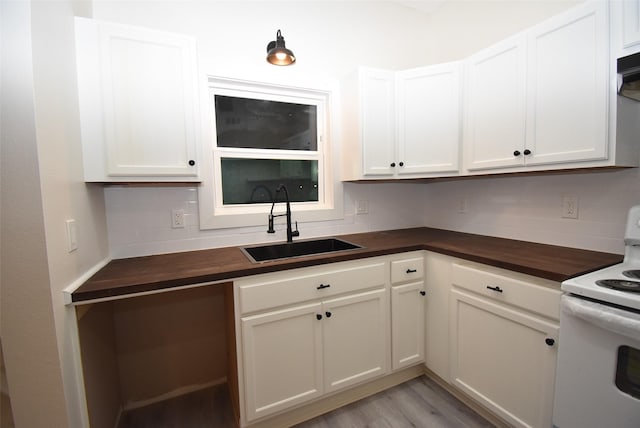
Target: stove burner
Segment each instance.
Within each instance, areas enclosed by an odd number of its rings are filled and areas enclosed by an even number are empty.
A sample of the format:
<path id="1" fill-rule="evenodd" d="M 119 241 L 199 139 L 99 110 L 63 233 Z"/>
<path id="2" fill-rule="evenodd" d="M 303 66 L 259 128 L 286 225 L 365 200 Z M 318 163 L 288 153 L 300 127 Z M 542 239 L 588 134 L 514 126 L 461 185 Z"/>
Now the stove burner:
<path id="1" fill-rule="evenodd" d="M 640 270 L 638 269 L 634 269 L 636 270 L 627 270 L 622 272 L 624 276 L 634 279 L 640 279 Z"/>
<path id="2" fill-rule="evenodd" d="M 636 281 L 625 280 L 615 279 L 606 279 L 604 280 L 597 280 L 596 284 L 600 286 L 622 291 L 633 292 L 640 292 L 640 282 Z"/>

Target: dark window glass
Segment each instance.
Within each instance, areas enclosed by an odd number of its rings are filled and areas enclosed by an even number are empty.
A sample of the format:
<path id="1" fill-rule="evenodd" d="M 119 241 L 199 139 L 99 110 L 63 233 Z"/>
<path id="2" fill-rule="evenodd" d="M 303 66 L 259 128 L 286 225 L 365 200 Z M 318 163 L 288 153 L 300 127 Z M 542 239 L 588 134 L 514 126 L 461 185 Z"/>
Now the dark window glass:
<path id="1" fill-rule="evenodd" d="M 217 147 L 294 150 L 317 151 L 317 109 L 316 105 L 310 105 L 215 95 L 215 109 L 217 140 Z"/>
<path id="2" fill-rule="evenodd" d="M 318 162 L 314 160 L 297 160 L 222 158 L 221 163 L 223 198 L 223 205 L 262 203 L 271 203 L 277 187 L 282 183 L 286 186 L 291 202 L 318 202 Z M 284 201 L 284 195 L 280 195 L 278 201 Z"/>
<path id="3" fill-rule="evenodd" d="M 640 350 L 627 346 L 620 346 L 618 349 L 618 360 L 616 374 L 616 386 L 622 391 L 636 398 L 640 398 Z"/>

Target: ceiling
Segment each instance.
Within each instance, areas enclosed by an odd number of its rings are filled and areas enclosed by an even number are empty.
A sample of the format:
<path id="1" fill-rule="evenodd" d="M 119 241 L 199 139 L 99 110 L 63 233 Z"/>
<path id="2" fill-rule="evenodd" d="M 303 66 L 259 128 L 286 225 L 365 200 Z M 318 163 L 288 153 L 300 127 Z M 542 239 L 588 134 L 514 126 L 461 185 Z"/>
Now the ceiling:
<path id="1" fill-rule="evenodd" d="M 446 0 L 416 0 L 412 1 L 400 0 L 389 0 L 395 3 L 403 6 L 411 8 L 424 13 L 431 13 L 438 9 Z"/>

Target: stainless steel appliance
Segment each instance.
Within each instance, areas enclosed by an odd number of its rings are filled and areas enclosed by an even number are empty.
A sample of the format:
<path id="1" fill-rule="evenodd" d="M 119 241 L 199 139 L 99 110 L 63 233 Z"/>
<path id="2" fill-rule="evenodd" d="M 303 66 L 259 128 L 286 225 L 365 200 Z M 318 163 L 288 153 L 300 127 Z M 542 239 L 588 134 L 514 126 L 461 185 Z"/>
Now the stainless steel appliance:
<path id="1" fill-rule="evenodd" d="M 617 59 L 618 85 L 618 93 L 623 96 L 640 102 L 640 53 L 636 53 L 628 56 Z"/>
<path id="2" fill-rule="evenodd" d="M 625 252 L 623 262 L 601 270 L 570 279 L 562 283 L 563 296 L 561 302 L 560 334 L 553 416 L 553 426 L 559 428 L 599 428 L 603 427 L 640 428 L 640 204 L 629 211 L 625 236 Z"/>

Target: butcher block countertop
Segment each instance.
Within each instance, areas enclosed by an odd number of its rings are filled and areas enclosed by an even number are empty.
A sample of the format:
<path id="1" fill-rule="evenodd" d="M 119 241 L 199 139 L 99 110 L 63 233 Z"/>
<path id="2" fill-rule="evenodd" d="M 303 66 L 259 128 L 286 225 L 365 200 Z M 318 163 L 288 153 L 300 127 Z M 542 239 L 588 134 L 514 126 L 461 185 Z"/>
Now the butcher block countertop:
<path id="1" fill-rule="evenodd" d="M 162 290 L 209 282 L 222 282 L 246 276 L 303 267 L 418 250 L 426 250 L 559 282 L 568 278 L 603 268 L 622 261 L 623 255 L 592 251 L 449 231 L 425 227 L 335 236 L 365 248 L 261 263 L 250 262 L 239 247 L 230 247 L 121 259 L 111 261 L 71 294 L 72 303 L 80 303 L 100 299 L 123 297 L 139 293 Z"/>

